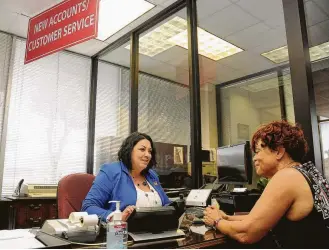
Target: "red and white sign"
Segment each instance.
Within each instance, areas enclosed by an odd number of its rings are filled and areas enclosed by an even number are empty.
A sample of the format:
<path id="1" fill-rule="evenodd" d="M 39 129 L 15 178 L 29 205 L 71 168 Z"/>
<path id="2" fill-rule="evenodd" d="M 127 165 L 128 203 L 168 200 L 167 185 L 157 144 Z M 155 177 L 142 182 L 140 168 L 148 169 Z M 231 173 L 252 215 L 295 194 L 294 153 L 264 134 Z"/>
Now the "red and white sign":
<path id="1" fill-rule="evenodd" d="M 98 19 L 98 14 L 99 0 L 66 0 L 60 3 L 30 19 L 29 22 L 26 45 L 25 64 L 45 56 L 93 38 L 97 37 Z"/>

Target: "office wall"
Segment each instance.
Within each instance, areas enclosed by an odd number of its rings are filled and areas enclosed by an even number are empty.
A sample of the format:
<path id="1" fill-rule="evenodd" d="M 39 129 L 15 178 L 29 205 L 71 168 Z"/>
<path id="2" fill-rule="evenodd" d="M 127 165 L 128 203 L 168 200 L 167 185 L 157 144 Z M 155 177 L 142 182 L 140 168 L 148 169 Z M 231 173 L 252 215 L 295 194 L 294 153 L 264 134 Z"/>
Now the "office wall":
<path id="1" fill-rule="evenodd" d="M 222 107 L 221 112 L 223 125 L 222 128 L 223 130 L 221 134 L 223 135 L 221 145 L 229 145 L 236 144 L 243 141 L 250 139 L 252 133 L 261 123 L 261 116 L 264 112 L 254 107 L 253 103 L 251 102 L 250 95 L 249 91 L 239 88 L 224 88 L 221 92 L 221 103 Z"/>

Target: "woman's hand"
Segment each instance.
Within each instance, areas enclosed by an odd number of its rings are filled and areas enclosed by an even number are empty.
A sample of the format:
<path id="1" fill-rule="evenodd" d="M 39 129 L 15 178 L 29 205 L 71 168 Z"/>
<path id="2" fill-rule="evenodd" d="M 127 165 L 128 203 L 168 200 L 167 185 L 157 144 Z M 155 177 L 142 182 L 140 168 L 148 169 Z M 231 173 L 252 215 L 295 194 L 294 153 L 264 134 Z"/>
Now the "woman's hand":
<path id="1" fill-rule="evenodd" d="M 222 217 L 222 219 L 229 220 L 229 217 L 224 211 L 220 210 L 219 211 Z"/>
<path id="2" fill-rule="evenodd" d="M 220 219 L 224 219 L 226 217 L 227 219 L 227 215 L 225 213 L 214 206 L 209 206 L 205 209 L 204 214 L 204 220 L 205 224 L 210 226 L 214 226 L 214 224 L 215 220 Z"/>
<path id="3" fill-rule="evenodd" d="M 134 212 L 135 208 L 135 206 L 127 206 L 123 212 L 122 213 L 122 221 L 127 221 L 130 215 Z"/>

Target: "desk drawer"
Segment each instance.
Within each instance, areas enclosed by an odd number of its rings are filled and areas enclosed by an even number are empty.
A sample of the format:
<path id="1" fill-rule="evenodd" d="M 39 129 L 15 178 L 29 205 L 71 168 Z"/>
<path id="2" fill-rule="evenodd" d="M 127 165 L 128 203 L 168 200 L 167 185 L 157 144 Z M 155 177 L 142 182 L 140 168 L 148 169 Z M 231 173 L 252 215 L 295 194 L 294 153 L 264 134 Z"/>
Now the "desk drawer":
<path id="1" fill-rule="evenodd" d="M 49 219 L 53 219 L 57 218 L 57 205 L 55 200 L 43 200 L 39 199 L 37 200 L 33 200 L 15 201 L 12 205 L 13 214 L 14 228 L 22 228 L 41 227 L 45 220 Z"/>
<path id="2" fill-rule="evenodd" d="M 15 228 L 19 228 L 40 227 L 47 216 L 48 212 L 48 207 L 46 204 L 36 203 L 17 203 L 19 204 L 15 204 L 15 208 L 14 208 L 16 213 L 15 224 Z"/>

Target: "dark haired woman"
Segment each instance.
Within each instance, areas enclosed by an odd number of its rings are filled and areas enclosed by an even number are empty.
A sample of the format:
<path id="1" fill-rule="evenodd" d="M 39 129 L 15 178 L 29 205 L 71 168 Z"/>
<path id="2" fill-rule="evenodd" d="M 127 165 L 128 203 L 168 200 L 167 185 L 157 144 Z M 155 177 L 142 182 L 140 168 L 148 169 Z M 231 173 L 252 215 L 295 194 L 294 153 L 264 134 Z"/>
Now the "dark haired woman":
<path id="1" fill-rule="evenodd" d="M 242 216 L 228 216 L 223 212 L 214 207 L 209 207 L 204 211 L 206 224 L 214 226 L 223 233 L 243 243 L 253 243 L 258 241 L 268 234 L 275 237 L 275 243 L 284 248 L 329 248 L 329 232 L 327 228 L 329 217 L 329 187 L 328 183 L 311 162 L 301 164 L 308 149 L 307 144 L 302 130 L 297 126 L 292 125 L 284 121 L 270 123 L 257 130 L 252 139 L 252 148 L 255 153 L 254 164 L 258 175 L 270 178 L 270 180 L 261 196 L 249 214 Z"/>
<path id="2" fill-rule="evenodd" d="M 123 211 L 123 220 L 127 220 L 130 214 L 134 211 L 134 207 L 154 207 L 168 205 L 170 201 L 160 185 L 157 174 L 151 168 L 156 165 L 156 161 L 155 156 L 156 154 L 152 139 L 146 134 L 134 132 L 124 140 L 118 153 L 119 162 L 112 163 L 103 165 L 82 205 L 82 211 L 86 211 L 89 214 L 96 214 L 104 221 L 108 220 L 109 214 L 115 210 L 115 204 L 107 202 L 114 200 L 121 201 L 120 211 Z"/>

